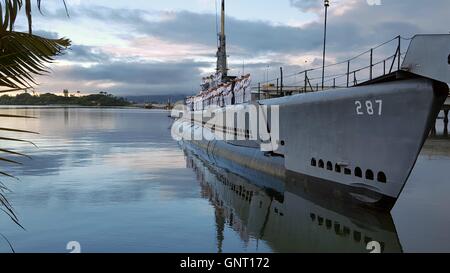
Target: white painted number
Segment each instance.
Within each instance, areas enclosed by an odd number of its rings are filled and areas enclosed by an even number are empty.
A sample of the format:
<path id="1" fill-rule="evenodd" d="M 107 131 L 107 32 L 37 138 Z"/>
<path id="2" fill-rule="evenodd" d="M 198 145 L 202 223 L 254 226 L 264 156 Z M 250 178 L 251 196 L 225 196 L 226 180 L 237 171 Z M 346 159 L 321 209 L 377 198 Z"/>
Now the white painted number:
<path id="1" fill-rule="evenodd" d="M 378 105 L 378 110 L 379 108 L 378 113 L 379 117 L 380 116 L 382 115 L 382 111 L 383 101 L 381 100 L 376 100 L 376 102 Z"/>
<path id="2" fill-rule="evenodd" d="M 364 115 L 364 114 L 361 109 L 362 109 L 362 105 L 360 101 L 356 101 L 355 103 L 356 107 L 357 115 Z"/>
<path id="3" fill-rule="evenodd" d="M 366 106 L 367 112 L 369 115 L 373 115 L 374 114 L 373 105 L 371 101 L 366 101 Z"/>
<path id="4" fill-rule="evenodd" d="M 362 115 L 367 115 L 365 114 L 372 116 L 376 114 L 380 115 L 381 117 L 383 110 L 383 101 L 381 100 L 375 100 L 375 104 L 372 100 L 366 100 L 364 104 L 360 101 L 355 101 L 356 111 L 357 115 L 361 116 Z M 365 109 L 363 109 L 363 104 L 365 107 Z"/>

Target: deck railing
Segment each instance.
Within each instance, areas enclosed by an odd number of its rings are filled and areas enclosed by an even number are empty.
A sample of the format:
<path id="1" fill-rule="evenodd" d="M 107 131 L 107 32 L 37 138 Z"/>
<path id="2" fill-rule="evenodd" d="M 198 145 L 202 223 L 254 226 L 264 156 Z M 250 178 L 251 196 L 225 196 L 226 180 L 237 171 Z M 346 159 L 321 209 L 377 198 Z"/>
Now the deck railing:
<path id="1" fill-rule="evenodd" d="M 362 84 L 384 75 L 390 74 L 401 69 L 401 64 L 404 53 L 402 50 L 402 41 L 407 40 L 408 42 L 412 38 L 404 38 L 400 36 L 396 36 L 390 40 L 359 54 L 353 58 L 331 64 L 325 66 L 324 86 L 322 88 L 322 66 L 303 70 L 283 76 L 283 68 L 280 68 L 280 76 L 272 79 L 266 79 L 252 86 L 252 92 L 259 94 L 260 99 L 263 95 L 271 94 L 269 96 L 284 96 L 299 93 L 314 92 L 334 88 L 346 88 Z"/>

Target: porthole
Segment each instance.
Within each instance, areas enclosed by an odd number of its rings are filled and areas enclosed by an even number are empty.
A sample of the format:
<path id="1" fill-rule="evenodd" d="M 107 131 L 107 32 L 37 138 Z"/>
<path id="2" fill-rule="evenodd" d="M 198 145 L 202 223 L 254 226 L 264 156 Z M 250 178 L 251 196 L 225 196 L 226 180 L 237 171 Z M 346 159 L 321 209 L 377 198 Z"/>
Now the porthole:
<path id="1" fill-rule="evenodd" d="M 387 178 L 385 174 L 386 173 L 380 172 L 379 171 L 378 176 L 377 178 L 378 182 L 385 183 L 387 182 Z"/>
<path id="2" fill-rule="evenodd" d="M 344 172 L 346 175 L 351 175 L 352 174 L 351 169 L 347 168 L 346 169 L 345 167 Z"/>
<path id="3" fill-rule="evenodd" d="M 374 180 L 374 175 L 373 171 L 369 169 L 369 170 L 366 171 L 366 179 L 369 180 Z"/>
<path id="4" fill-rule="evenodd" d="M 340 224 L 336 222 L 335 221 L 334 227 L 335 233 L 338 234 L 340 233 Z"/>
<path id="5" fill-rule="evenodd" d="M 345 226 L 344 226 L 343 230 L 343 234 L 346 235 L 350 235 L 351 231 L 350 228 L 349 228 Z"/>
<path id="6" fill-rule="evenodd" d="M 362 176 L 362 172 L 361 168 L 357 167 L 356 169 L 355 167 L 355 176 L 358 177 L 362 178 L 363 174 Z"/>
<path id="7" fill-rule="evenodd" d="M 333 165 L 329 160 L 327 163 L 327 170 L 328 170 L 332 171 L 333 169 Z"/>
<path id="8" fill-rule="evenodd" d="M 314 158 L 312 159 L 311 160 L 311 166 L 316 167 L 317 166 L 317 162 L 315 158 Z"/>
<path id="9" fill-rule="evenodd" d="M 322 226 L 324 221 L 325 220 L 321 217 L 318 217 L 318 222 L 319 226 Z"/>
<path id="10" fill-rule="evenodd" d="M 335 166 L 335 172 L 340 173 L 341 173 L 342 169 L 341 171 L 341 166 L 337 164 Z"/>
<path id="11" fill-rule="evenodd" d="M 323 160 L 319 160 L 319 166 L 318 164 L 319 168 L 324 168 L 324 161 Z"/>

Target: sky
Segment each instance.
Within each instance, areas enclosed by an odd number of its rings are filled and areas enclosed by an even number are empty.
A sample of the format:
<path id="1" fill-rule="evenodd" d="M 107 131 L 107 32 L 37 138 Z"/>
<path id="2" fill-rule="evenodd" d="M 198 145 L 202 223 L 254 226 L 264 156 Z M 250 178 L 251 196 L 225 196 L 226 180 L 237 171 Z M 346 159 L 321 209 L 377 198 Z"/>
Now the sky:
<path id="1" fill-rule="evenodd" d="M 102 91 L 122 96 L 180 94 L 190 95 L 198 92 L 201 77 L 214 72 L 216 47 L 216 13 L 215 0 L 135 0 L 131 1 L 101 0 L 67 0 L 70 17 L 66 16 L 62 0 L 45 0 L 43 4 L 43 16 L 34 10 L 34 33 L 50 38 L 67 37 L 74 42 L 70 50 L 51 66 L 51 74 L 37 78 L 40 84 L 35 89 L 40 93 L 51 92 L 60 94 L 64 88 L 72 92 L 80 91 L 84 94 L 95 93 Z M 324 9 L 322 0 L 226 0 L 227 11 L 226 24 L 230 74 L 252 73 L 253 83 L 270 78 L 276 78 L 282 65 L 288 74 L 319 65 L 322 59 Z M 327 64 L 339 62 L 399 35 L 407 37 L 422 33 L 450 33 L 449 0 L 331 0 L 328 19 Z M 16 30 L 26 30 L 23 17 Z M 392 48 L 378 50 L 387 54 Z"/>

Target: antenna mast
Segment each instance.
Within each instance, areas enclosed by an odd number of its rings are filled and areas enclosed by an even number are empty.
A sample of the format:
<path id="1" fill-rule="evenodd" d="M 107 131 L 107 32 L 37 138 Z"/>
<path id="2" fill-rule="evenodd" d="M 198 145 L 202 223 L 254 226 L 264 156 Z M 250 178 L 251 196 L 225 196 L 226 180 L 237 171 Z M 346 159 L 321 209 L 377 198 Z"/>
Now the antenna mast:
<path id="1" fill-rule="evenodd" d="M 228 67 L 227 62 L 226 45 L 225 24 L 225 0 L 222 0 L 221 11 L 221 31 L 219 35 L 219 46 L 217 54 L 217 72 L 221 73 L 223 79 L 227 77 Z"/>

